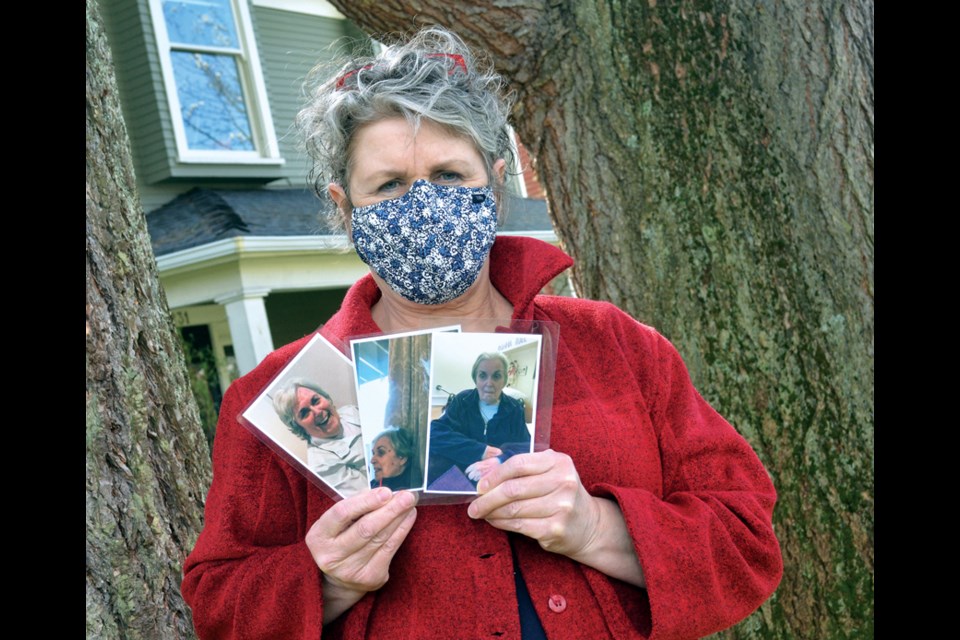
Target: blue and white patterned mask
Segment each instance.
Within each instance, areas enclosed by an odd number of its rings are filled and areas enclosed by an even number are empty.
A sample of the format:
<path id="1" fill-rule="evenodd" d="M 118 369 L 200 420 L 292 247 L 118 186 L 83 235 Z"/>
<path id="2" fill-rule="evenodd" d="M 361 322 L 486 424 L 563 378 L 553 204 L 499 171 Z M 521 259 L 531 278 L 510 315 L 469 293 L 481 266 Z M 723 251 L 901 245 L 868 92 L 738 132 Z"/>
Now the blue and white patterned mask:
<path id="1" fill-rule="evenodd" d="M 492 189 L 488 187 L 465 187 L 436 185 L 425 180 L 416 180 L 405 195 L 354 209 L 352 213 L 352 236 L 358 255 L 395 291 L 410 301 L 421 304 L 442 304 L 460 297 L 476 280 L 495 240 L 497 220 L 496 207 Z"/>

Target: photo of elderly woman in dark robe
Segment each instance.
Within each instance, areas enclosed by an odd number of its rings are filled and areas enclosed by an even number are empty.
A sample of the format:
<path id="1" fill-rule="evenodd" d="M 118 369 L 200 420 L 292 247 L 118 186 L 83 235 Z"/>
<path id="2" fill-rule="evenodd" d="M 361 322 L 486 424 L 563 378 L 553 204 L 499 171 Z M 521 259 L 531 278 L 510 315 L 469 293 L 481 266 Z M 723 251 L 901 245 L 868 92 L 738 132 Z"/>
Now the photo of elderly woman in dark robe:
<path id="1" fill-rule="evenodd" d="M 475 491 L 476 482 L 486 473 L 514 455 L 531 451 L 531 427 L 526 422 L 528 394 L 518 390 L 513 394 L 507 392 L 511 367 L 508 355 L 487 345 L 488 350 L 479 352 L 469 370 L 472 386 L 450 396 L 440 415 L 432 420 L 430 426 L 428 485 L 428 491 Z M 446 342 L 441 342 L 438 349 L 449 354 L 462 354 L 470 343 L 478 345 L 510 342 L 511 338 L 496 334 L 478 335 L 462 334 L 445 340 L 456 344 L 455 348 L 445 348 Z M 524 372 L 530 381 L 535 380 L 537 344 L 530 341 L 525 349 L 531 362 L 525 363 Z M 514 360 L 513 372 L 516 379 L 517 367 Z M 435 372 L 436 381 L 445 377 Z M 520 340 L 536 340 L 531 335 Z M 444 389 L 443 381 L 435 384 Z M 463 367 L 459 357 L 457 367 Z"/>

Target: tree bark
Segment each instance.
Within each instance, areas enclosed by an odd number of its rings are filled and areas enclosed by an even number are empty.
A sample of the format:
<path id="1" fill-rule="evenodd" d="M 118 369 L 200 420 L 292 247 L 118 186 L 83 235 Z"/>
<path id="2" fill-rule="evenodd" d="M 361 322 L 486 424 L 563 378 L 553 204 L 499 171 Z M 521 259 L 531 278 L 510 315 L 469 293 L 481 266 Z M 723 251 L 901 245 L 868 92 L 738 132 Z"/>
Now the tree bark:
<path id="1" fill-rule="evenodd" d="M 785 576 L 777 593 L 759 612 L 726 634 L 730 637 L 865 637 L 873 634 L 873 380 L 874 16 L 869 0 L 660 2 L 627 0 L 559 1 L 490 0 L 483 2 L 332 0 L 339 10 L 374 36 L 437 22 L 455 30 L 472 46 L 490 51 L 518 98 L 512 121 L 534 158 L 559 237 L 578 263 L 573 276 L 580 295 L 610 300 L 663 333 L 679 348 L 701 393 L 749 439 L 771 472 L 780 495 L 774 521 L 784 552 Z"/>
<path id="2" fill-rule="evenodd" d="M 90 638 L 194 638 L 190 613 L 179 593 L 183 554 L 192 547 L 201 526 L 203 500 L 211 479 L 209 454 L 187 378 L 184 359 L 158 279 L 145 220 L 136 189 L 127 133 L 123 121 L 110 54 L 96 0 L 88 0 L 86 16 L 86 379 L 86 630 Z"/>

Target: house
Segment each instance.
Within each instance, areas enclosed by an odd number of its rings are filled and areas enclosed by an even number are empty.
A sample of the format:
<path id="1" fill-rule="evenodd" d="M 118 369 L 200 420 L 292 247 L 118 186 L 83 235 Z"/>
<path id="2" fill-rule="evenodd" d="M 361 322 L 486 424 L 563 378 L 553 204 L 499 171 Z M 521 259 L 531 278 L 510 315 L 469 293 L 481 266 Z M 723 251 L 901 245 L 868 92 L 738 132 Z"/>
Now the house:
<path id="1" fill-rule="evenodd" d="M 220 389 L 253 367 L 274 348 L 311 332 L 337 309 L 347 288 L 368 270 L 350 249 L 344 237 L 328 228 L 318 215 L 322 203 L 307 182 L 309 162 L 298 147 L 292 123 L 301 103 L 301 83 L 314 64 L 332 61 L 340 48 L 374 46 L 360 30 L 322 0 L 101 0 L 142 200 L 163 285 L 176 323 L 197 348 L 209 348 L 217 364 Z M 557 243 L 542 199 L 520 197 L 512 206 L 511 218 L 502 233 L 530 235 Z M 520 179 L 514 190 L 525 195 L 525 185 Z"/>

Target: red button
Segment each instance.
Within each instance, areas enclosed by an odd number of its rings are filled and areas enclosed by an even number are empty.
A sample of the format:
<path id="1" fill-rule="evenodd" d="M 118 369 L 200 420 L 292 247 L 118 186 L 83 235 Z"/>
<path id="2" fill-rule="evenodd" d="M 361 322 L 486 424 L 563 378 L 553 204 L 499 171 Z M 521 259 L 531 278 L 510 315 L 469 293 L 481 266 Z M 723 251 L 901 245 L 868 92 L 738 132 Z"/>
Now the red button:
<path id="1" fill-rule="evenodd" d="M 559 613 L 563 612 L 567 607 L 567 603 L 565 599 L 562 595 L 555 594 L 550 596 L 548 600 L 548 605 L 550 609 L 554 612 Z"/>

